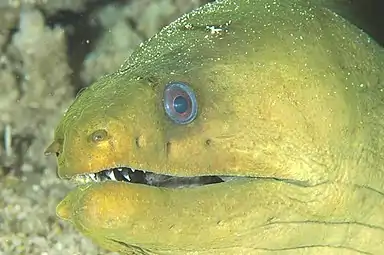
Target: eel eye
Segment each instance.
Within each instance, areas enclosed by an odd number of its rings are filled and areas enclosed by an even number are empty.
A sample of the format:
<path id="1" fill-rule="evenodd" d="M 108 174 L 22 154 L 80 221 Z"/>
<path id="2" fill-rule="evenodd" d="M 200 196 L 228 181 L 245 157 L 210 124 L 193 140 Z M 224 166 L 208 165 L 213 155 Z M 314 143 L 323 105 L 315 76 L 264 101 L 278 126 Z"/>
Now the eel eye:
<path id="1" fill-rule="evenodd" d="M 90 137 L 92 142 L 98 143 L 99 142 L 103 141 L 108 138 L 107 137 L 108 135 L 106 131 L 101 129 L 102 130 L 97 130 L 92 133 Z"/>
<path id="2" fill-rule="evenodd" d="M 165 88 L 164 93 L 164 99 L 163 99 L 165 111 L 169 118 L 178 124 L 187 124 L 193 121 L 197 114 L 197 103 L 195 95 L 191 88 L 187 84 L 180 82 L 173 82 L 168 84 Z"/>

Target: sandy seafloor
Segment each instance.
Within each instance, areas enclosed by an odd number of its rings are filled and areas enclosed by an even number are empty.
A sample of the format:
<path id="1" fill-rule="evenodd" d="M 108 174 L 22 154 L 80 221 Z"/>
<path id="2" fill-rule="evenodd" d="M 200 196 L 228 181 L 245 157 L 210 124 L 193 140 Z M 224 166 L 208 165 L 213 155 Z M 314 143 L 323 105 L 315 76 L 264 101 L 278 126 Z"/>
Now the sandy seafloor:
<path id="1" fill-rule="evenodd" d="M 39 255 L 110 254 L 98 248 L 90 241 L 81 235 L 69 224 L 58 219 L 55 214 L 55 207 L 71 187 L 57 178 L 55 161 L 54 157 L 45 157 L 42 152 L 52 139 L 54 127 L 79 90 L 88 85 L 102 75 L 116 70 L 139 43 L 153 35 L 162 27 L 180 15 L 200 5 L 203 0 L 37 0 L 0 0 L 0 255 Z M 379 30 L 371 26 L 365 26 L 383 43 L 384 35 L 381 24 Z M 357 18 L 363 27 L 369 20 Z"/>

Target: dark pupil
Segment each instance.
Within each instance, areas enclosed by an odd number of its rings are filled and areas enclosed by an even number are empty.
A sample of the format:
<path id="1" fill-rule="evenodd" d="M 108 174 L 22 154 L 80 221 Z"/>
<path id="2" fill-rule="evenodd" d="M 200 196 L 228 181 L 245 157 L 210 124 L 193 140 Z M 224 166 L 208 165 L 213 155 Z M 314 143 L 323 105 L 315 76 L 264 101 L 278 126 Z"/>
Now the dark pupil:
<path id="1" fill-rule="evenodd" d="M 182 114 L 186 112 L 188 107 L 188 103 L 186 99 L 185 98 L 181 96 L 177 96 L 174 100 L 173 104 L 174 108 L 177 113 Z"/>

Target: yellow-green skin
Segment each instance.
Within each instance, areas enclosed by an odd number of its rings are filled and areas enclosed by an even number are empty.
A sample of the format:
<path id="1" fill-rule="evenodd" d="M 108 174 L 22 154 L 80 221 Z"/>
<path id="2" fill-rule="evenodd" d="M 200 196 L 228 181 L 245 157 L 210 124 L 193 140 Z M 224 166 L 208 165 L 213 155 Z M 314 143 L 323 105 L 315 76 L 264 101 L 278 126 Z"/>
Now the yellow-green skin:
<path id="1" fill-rule="evenodd" d="M 48 152 L 57 152 L 60 177 L 65 178 L 119 166 L 125 166 L 178 176 L 223 175 L 262 177 L 191 188 L 173 189 L 120 182 L 86 183 L 73 191 L 58 205 L 57 214 L 105 248 L 127 254 L 384 254 L 384 104 L 384 52 L 359 30 L 327 9 L 303 1 L 243 0 L 225 0 L 204 7 L 180 18 L 138 49 L 116 73 L 103 77 L 80 94 L 57 127 L 53 144 L 48 148 Z M 198 117 L 189 125 L 178 125 L 168 118 L 163 108 L 163 89 L 172 81 L 184 81 L 195 91 L 198 103 Z M 108 134 L 94 138 L 94 131 Z M 210 30 L 207 26 L 221 27 L 221 31 Z"/>

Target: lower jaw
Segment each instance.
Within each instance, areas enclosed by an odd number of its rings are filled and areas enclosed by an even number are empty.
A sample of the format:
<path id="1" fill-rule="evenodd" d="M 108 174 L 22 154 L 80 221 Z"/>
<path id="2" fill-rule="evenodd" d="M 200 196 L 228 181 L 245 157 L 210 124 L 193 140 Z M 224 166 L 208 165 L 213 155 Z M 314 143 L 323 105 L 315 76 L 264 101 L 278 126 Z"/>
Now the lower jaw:
<path id="1" fill-rule="evenodd" d="M 234 254 L 230 247 L 238 247 L 251 250 L 236 253 L 250 254 L 256 250 L 262 252 L 266 250 L 277 251 L 288 250 L 294 254 L 304 252 L 300 247 L 306 247 L 317 254 L 350 254 L 348 247 L 354 247 L 353 241 L 359 241 L 362 234 L 348 239 L 345 235 L 350 232 L 363 233 L 372 238 L 371 243 L 381 244 L 384 236 L 380 227 L 372 228 L 375 222 L 368 221 L 363 207 L 356 210 L 355 205 L 374 204 L 380 200 L 368 189 L 365 194 L 362 190 L 357 191 L 355 186 L 329 182 L 320 185 L 306 186 L 299 182 L 278 180 L 271 178 L 245 178 L 226 182 L 189 188 L 174 188 L 156 187 L 140 184 L 111 181 L 86 183 L 77 187 L 58 205 L 57 214 L 62 218 L 71 222 L 82 232 L 107 249 L 129 255 L 133 246 L 145 250 L 165 254 L 187 254 L 191 251 L 203 251 L 198 254 L 214 254 L 221 249 L 227 249 L 231 252 L 219 254 Z M 382 207 L 378 205 L 375 209 L 377 223 L 381 218 Z M 372 251 L 374 246 L 365 246 L 360 242 L 361 250 Z M 358 224 L 357 219 L 364 219 L 366 224 Z M 379 245 L 378 250 L 384 248 Z M 318 241 L 315 246 L 314 240 Z"/>
<path id="2" fill-rule="evenodd" d="M 130 215 L 134 209 L 135 212 L 140 211 L 148 205 L 147 210 L 155 211 L 160 208 L 165 208 L 170 209 L 188 206 L 199 201 L 204 201 L 208 205 L 219 201 L 236 187 L 240 187 L 248 183 L 257 182 L 257 179 L 243 177 L 238 177 L 234 178 L 230 177 L 222 179 L 216 176 L 208 176 L 204 177 L 197 177 L 187 178 L 179 177 L 152 185 L 137 183 L 110 180 L 98 182 L 87 182 L 78 184 L 59 204 L 56 209 L 57 215 L 64 220 L 74 222 L 82 222 L 83 226 L 90 229 L 94 226 L 102 226 L 104 221 L 109 217 L 116 218 L 126 217 L 135 219 L 136 215 Z M 83 222 L 89 220 L 89 228 Z M 101 218 L 93 219 L 96 215 Z M 104 211 L 107 215 L 102 215 Z"/>
<path id="3" fill-rule="evenodd" d="M 248 192 L 253 193 L 255 189 L 247 187 L 263 183 L 271 183 L 292 184 L 300 186 L 304 184 L 293 180 L 287 180 L 267 177 L 217 176 L 181 177 L 158 174 L 146 171 L 136 170 L 129 174 L 128 180 L 118 176 L 122 169 L 128 169 L 132 172 L 131 168 L 117 168 L 115 169 L 102 171 L 96 174 L 82 174 L 72 177 L 71 181 L 75 182 L 79 185 L 68 194 L 64 200 L 57 207 L 57 215 L 64 220 L 73 221 L 82 221 L 81 216 L 88 215 L 83 219 L 86 221 L 96 215 L 101 216 L 99 224 L 103 223 L 103 214 L 99 212 L 106 212 L 119 218 L 123 215 L 129 217 L 133 217 L 127 214 L 126 208 L 144 208 L 140 203 L 150 203 L 152 208 L 156 211 L 156 205 L 159 208 L 183 208 L 188 202 L 205 201 L 204 204 L 215 206 L 217 202 L 222 203 L 222 197 L 236 197 L 237 193 L 240 201 Z M 93 225 L 98 220 L 94 220 L 89 224 Z M 111 171 L 116 173 L 111 176 Z"/>
<path id="4" fill-rule="evenodd" d="M 228 182 L 232 182 L 238 180 L 245 180 L 249 178 L 245 177 L 215 176 L 184 177 L 161 174 L 125 167 L 113 168 L 95 173 L 91 173 L 79 174 L 71 177 L 70 181 L 78 185 L 75 189 L 71 191 L 61 203 L 57 207 L 57 215 L 64 220 L 75 221 L 82 214 L 78 212 L 85 208 L 92 208 L 93 212 L 87 211 L 92 219 L 92 214 L 98 210 L 113 212 L 111 202 L 122 205 L 116 210 L 123 209 L 128 205 L 130 200 L 137 202 L 137 198 L 142 197 L 144 201 L 150 198 L 142 194 L 152 191 L 164 194 L 164 190 L 171 193 L 179 192 L 181 194 L 195 193 L 197 188 L 201 188 L 206 189 L 205 186 L 214 186 Z M 134 193 L 136 189 L 141 191 L 137 193 L 136 198 L 130 197 Z M 91 207 L 86 206 L 90 201 L 94 201 Z M 152 203 L 156 202 L 160 199 L 154 197 Z M 123 197 L 124 191 L 128 191 Z M 122 197 L 119 199 L 115 198 Z"/>
<path id="5" fill-rule="evenodd" d="M 98 242 L 106 243 L 105 248 L 115 251 L 121 251 L 122 246 L 126 245 L 125 249 L 130 246 L 141 247 L 150 251 L 170 250 L 175 249 L 181 251 L 204 250 L 208 247 L 214 250 L 223 247 L 248 247 L 255 244 L 266 247 L 268 242 L 283 233 L 281 227 L 287 227 L 286 223 L 281 225 L 272 223 L 275 221 L 290 221 L 295 222 L 302 221 L 305 217 L 308 222 L 318 217 L 306 213 L 309 207 L 325 217 L 329 217 L 329 212 L 320 200 L 313 209 L 311 204 L 298 200 L 302 198 L 309 199 L 314 194 L 324 194 L 330 187 L 318 186 L 309 188 L 270 179 L 251 179 L 247 178 L 191 188 L 183 188 L 177 189 L 151 186 L 139 184 L 111 181 L 86 183 L 77 187 L 58 205 L 57 212 L 58 216 L 73 223 L 80 231 Z M 108 246 L 112 241 L 116 246 Z M 188 252 L 179 252 L 180 255 Z"/>
<path id="6" fill-rule="evenodd" d="M 207 226 L 216 228 L 218 223 L 222 222 L 225 231 L 216 233 L 218 238 L 228 236 L 226 224 L 231 224 L 225 221 L 235 215 L 244 214 L 244 210 L 250 212 L 255 203 L 244 200 L 244 196 L 249 188 L 254 185 L 255 181 L 246 179 L 201 186 L 177 189 L 173 188 L 156 187 L 140 184 L 111 181 L 85 183 L 78 186 L 67 195 L 57 207 L 57 215 L 61 218 L 71 222 L 79 231 L 95 240 L 104 239 L 110 239 L 117 240 L 122 243 L 146 247 L 151 250 L 156 249 L 147 243 L 157 243 L 161 246 L 176 243 L 188 246 L 194 236 L 201 236 Z M 207 233 L 202 235 L 210 238 Z M 202 238 L 199 242 L 205 242 Z M 183 241 L 182 236 L 187 239 Z M 108 249 L 112 247 L 103 247 Z M 258 200 L 262 199 L 261 195 Z"/>

